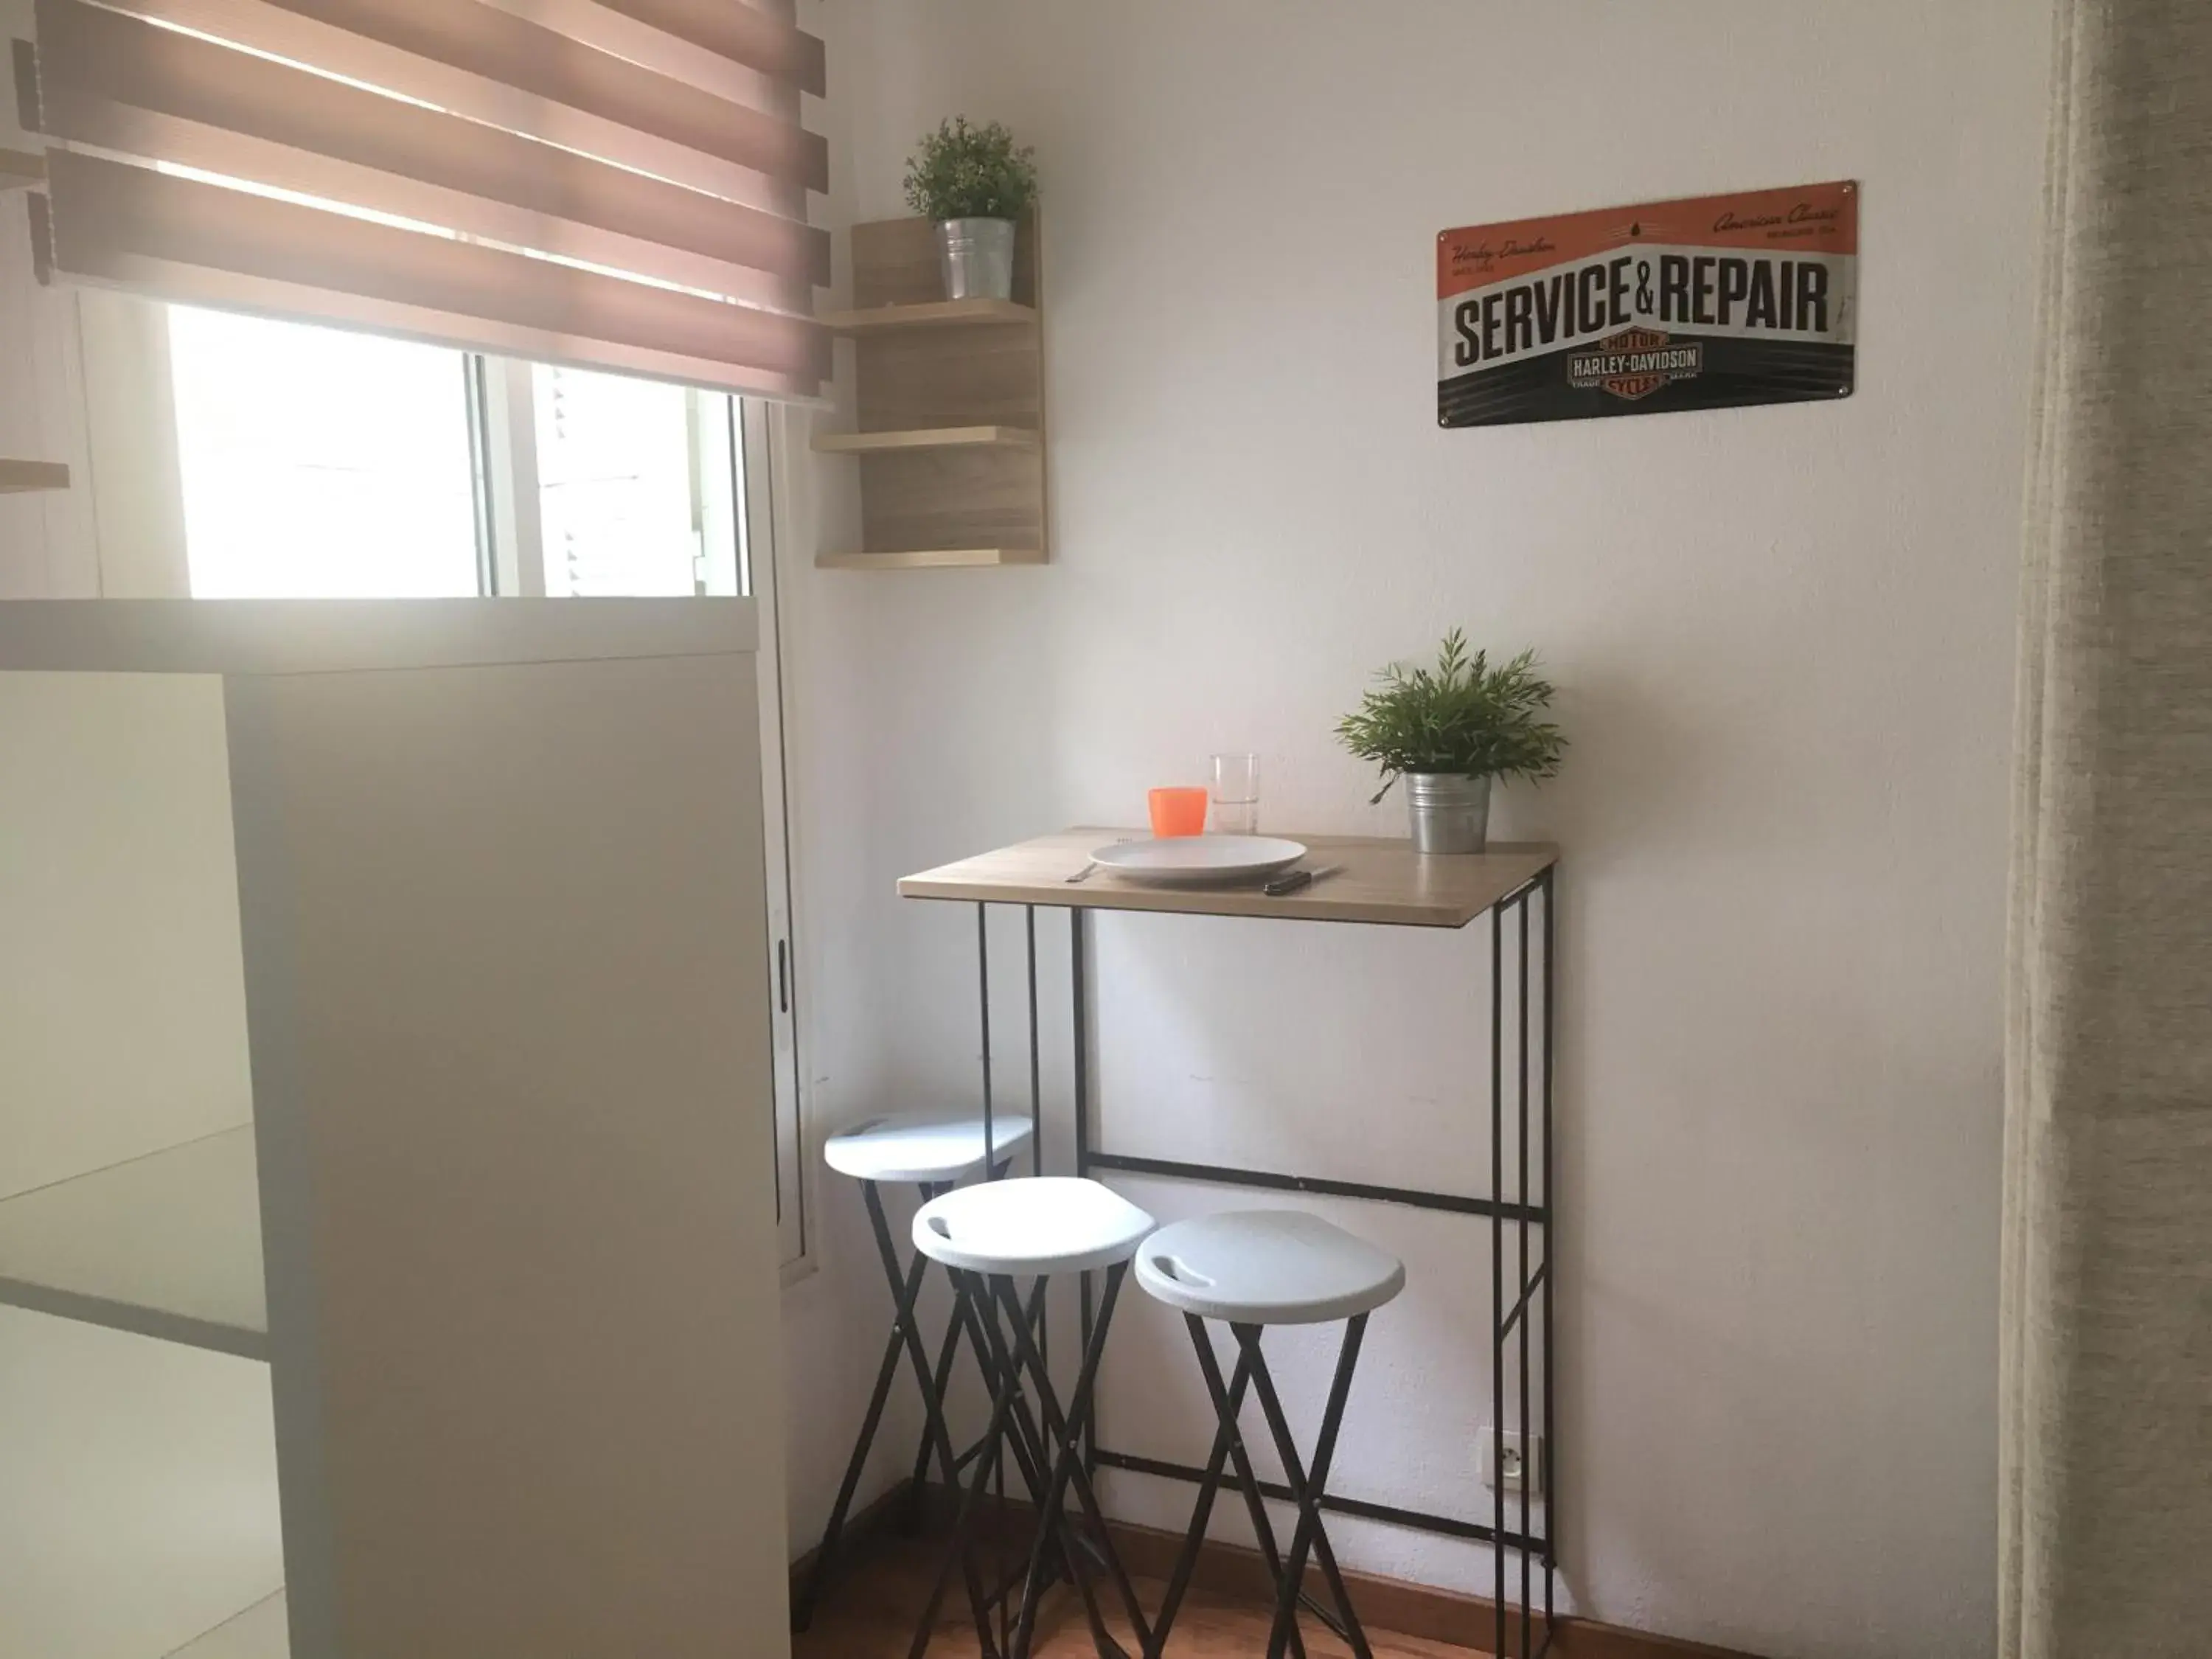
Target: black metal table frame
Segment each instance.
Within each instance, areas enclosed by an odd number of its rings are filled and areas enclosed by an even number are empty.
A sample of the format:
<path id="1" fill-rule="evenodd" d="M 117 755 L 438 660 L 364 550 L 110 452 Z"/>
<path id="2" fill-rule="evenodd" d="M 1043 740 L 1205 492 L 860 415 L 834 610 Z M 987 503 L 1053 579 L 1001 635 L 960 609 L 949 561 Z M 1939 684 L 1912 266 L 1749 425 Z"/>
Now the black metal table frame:
<path id="1" fill-rule="evenodd" d="M 1137 1157 L 1100 1151 L 1091 1144 L 1089 988 L 1085 911 L 1112 905 L 1044 906 L 1017 901 L 1024 914 L 1032 1171 L 1044 1170 L 1036 912 L 1040 908 L 1064 908 L 1069 912 L 1075 1164 L 1079 1176 L 1112 1172 L 1388 1203 L 1489 1220 L 1492 1237 L 1492 1400 L 1501 1464 L 1509 1345 L 1517 1354 L 1518 1427 L 1525 1453 L 1531 1429 L 1529 1319 L 1540 1317 L 1536 1388 L 1541 1412 L 1538 1474 L 1546 1513 L 1541 1536 L 1506 1527 L 1506 1483 L 1494 1482 L 1490 1522 L 1484 1522 L 1327 1493 L 1320 1501 L 1330 1511 L 1491 1546 L 1495 1572 L 1493 1655 L 1538 1659 L 1553 1645 L 1559 1521 L 1559 1436 L 1553 1407 L 1553 1230 L 1556 1218 L 1553 1169 L 1555 864 L 1546 868 L 1469 920 L 1489 919 L 1491 1198 L 1235 1167 Z M 994 900 L 975 902 L 986 1163 L 995 1164 L 988 920 Z M 1541 897 L 1538 1195 L 1530 1204 L 1530 903 Z M 1517 927 L 1514 1107 L 1516 1121 L 1515 1198 L 1506 1200 L 1505 938 L 1509 914 Z M 1206 1473 L 1197 1467 L 1101 1448 L 1095 1410 L 1085 1425 L 1085 1465 L 1198 1483 Z M 1090 1348 L 1094 1316 L 1089 1274 L 1080 1276 L 1079 1311 L 1084 1347 Z M 1505 1277 L 1508 1225 L 1516 1231 L 1517 1268 L 1510 1305 Z M 1544 1229 L 1545 1245 L 1534 1270 L 1529 1267 L 1529 1229 Z M 1535 1642 L 1534 1565 L 1540 1564 L 1542 1636 Z M 1520 1556 L 1518 1597 L 1510 1601 L 1507 1553 Z M 1261 1480 L 1261 1491 L 1287 1504 L 1297 1501 L 1287 1486 Z M 1322 917 L 1263 918 L 1312 923 Z"/>

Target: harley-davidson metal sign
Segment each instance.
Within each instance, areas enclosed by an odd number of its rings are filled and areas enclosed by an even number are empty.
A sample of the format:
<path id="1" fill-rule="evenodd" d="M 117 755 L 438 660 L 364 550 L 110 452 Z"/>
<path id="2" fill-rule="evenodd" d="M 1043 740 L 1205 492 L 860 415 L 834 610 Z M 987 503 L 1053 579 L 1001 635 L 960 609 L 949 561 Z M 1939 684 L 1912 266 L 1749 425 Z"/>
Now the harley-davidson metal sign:
<path id="1" fill-rule="evenodd" d="M 1446 428 L 1533 422 L 1840 398 L 1854 386 L 1857 192 L 1853 181 L 1693 198 L 1445 231 L 1438 235 L 1438 420 Z"/>

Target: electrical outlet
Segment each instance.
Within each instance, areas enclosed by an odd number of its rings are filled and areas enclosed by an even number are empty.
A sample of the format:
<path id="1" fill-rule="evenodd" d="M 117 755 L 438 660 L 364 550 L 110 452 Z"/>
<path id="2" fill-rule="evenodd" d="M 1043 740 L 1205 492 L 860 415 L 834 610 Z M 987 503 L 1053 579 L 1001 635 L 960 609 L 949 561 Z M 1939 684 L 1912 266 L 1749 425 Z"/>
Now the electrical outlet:
<path id="1" fill-rule="evenodd" d="M 1486 1487 L 1509 1492 L 1534 1493 L 1541 1491 L 1542 1437 L 1534 1437 L 1533 1446 L 1524 1447 L 1522 1434 L 1516 1431 L 1500 1431 L 1486 1426 L 1480 1431 L 1479 1455 L 1480 1480 Z"/>

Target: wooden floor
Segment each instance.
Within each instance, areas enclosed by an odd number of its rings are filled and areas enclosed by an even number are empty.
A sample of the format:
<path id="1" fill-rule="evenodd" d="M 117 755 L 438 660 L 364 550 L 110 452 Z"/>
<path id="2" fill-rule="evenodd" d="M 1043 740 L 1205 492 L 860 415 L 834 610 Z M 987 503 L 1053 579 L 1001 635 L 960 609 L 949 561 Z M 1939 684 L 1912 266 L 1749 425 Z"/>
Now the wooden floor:
<path id="1" fill-rule="evenodd" d="M 794 1638 L 793 1659 L 905 1659 L 942 1546 L 939 1541 L 885 1538 L 871 1541 L 862 1559 L 831 1585 L 808 1633 Z M 1193 1590 L 1178 1616 L 1166 1650 L 1167 1659 L 1254 1659 L 1265 1654 L 1272 1609 Z M 1093 1659 L 1095 1650 L 1079 1598 L 1064 1585 L 1047 1598 L 1034 1659 Z M 980 1646 L 966 1603 L 956 1583 L 928 1650 L 931 1659 L 977 1659 Z M 1468 1659 L 1469 1649 L 1389 1633 L 1371 1627 L 1367 1632 L 1375 1659 Z M 1310 1617 L 1303 1624 L 1308 1659 L 1346 1659 L 1351 1650 Z M 1138 1578 L 1134 1587 L 1148 1616 L 1158 1607 L 1165 1587 L 1155 1579 Z M 1109 1615 L 1109 1624 L 1124 1648 L 1138 1652 L 1126 1620 Z"/>

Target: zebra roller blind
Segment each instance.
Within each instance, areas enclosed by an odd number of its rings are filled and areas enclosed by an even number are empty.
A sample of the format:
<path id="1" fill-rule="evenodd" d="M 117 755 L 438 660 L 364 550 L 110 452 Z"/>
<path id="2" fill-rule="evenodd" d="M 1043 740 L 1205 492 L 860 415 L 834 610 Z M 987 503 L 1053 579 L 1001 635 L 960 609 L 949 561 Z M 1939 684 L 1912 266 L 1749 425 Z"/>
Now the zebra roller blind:
<path id="1" fill-rule="evenodd" d="M 35 41 L 13 43 L 22 118 L 50 138 L 47 191 L 33 203 L 42 276 L 124 288 L 159 298 L 369 329 L 473 349 L 772 396 L 812 397 L 830 372 L 829 341 L 812 317 L 813 289 L 829 281 L 829 234 L 807 222 L 808 192 L 827 190 L 827 145 L 799 125 L 800 94 L 824 90 L 823 46 L 775 4 L 734 0 L 35 0 Z"/>

